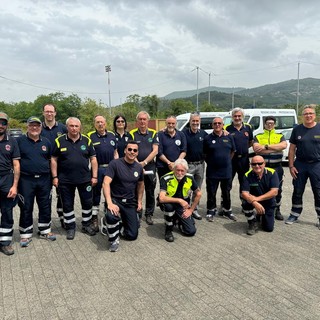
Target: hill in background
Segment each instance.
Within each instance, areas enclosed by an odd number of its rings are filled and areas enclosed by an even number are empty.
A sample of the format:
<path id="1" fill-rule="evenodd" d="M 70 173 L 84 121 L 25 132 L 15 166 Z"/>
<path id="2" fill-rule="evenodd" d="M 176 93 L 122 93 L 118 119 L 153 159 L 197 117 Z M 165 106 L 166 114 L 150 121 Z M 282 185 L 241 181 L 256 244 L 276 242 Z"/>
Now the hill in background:
<path id="1" fill-rule="evenodd" d="M 297 80 L 292 79 L 292 80 L 285 81 L 273 84 L 269 84 L 251 89 L 239 88 L 228 88 L 210 87 L 210 103 L 226 110 L 230 110 L 232 103 L 232 96 L 234 96 L 234 106 L 239 107 L 252 108 L 253 106 L 261 108 L 264 107 L 277 107 L 287 105 L 295 105 L 297 100 L 296 96 L 297 90 Z M 308 104 L 310 103 L 319 104 L 320 98 L 320 79 L 310 78 L 306 78 L 304 79 L 300 79 L 299 84 L 300 89 L 299 104 Z M 166 100 L 179 99 L 190 100 L 196 105 L 196 90 L 189 90 L 187 91 L 180 91 L 172 92 L 161 99 Z M 208 87 L 199 89 L 199 105 L 208 100 Z"/>

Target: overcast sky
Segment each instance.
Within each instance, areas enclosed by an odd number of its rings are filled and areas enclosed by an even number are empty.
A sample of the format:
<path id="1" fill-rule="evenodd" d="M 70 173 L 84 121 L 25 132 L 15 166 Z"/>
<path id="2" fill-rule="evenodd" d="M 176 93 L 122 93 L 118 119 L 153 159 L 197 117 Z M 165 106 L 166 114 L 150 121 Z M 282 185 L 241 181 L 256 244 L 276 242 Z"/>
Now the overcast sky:
<path id="1" fill-rule="evenodd" d="M 300 78 L 312 77 L 320 79 L 320 18 L 320 0 L 283 0 L 279 1 L 261 0 L 222 1 L 208 0 L 189 1 L 177 0 L 89 0 L 5 0 L 1 2 L 0 21 L 0 91 L 0 101 L 33 101 L 38 95 L 61 91 L 67 94 L 76 93 L 82 98 L 88 97 L 109 104 L 107 75 L 105 65 L 111 65 L 110 79 L 111 105 L 119 105 L 131 94 L 164 96 L 174 91 L 197 89 L 197 74 L 195 67 L 199 67 L 199 88 L 208 86 L 210 73 L 211 85 L 222 87 L 253 87 L 297 78 L 298 64 L 300 60 Z"/>

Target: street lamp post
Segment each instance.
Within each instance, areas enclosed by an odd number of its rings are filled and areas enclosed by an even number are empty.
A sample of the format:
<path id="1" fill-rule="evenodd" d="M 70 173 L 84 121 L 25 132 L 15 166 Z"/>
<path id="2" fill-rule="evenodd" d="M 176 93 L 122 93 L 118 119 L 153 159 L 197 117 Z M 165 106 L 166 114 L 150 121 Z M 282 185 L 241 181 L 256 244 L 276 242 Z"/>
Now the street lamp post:
<path id="1" fill-rule="evenodd" d="M 105 65 L 105 72 L 109 73 L 108 74 L 108 86 L 109 102 L 109 112 L 111 116 L 111 100 L 110 85 L 110 79 L 111 65 L 107 65 L 106 67 Z"/>

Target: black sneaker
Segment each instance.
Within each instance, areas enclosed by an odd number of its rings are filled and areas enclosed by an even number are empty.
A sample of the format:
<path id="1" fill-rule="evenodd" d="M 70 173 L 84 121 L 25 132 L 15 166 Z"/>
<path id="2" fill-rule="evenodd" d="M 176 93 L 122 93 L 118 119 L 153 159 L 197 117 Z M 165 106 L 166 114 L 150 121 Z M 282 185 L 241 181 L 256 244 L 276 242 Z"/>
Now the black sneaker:
<path id="1" fill-rule="evenodd" d="M 82 226 L 82 232 L 87 234 L 91 236 L 92 236 L 96 235 L 96 231 L 94 230 L 93 225 L 89 225 L 85 226 Z"/>
<path id="2" fill-rule="evenodd" d="M 168 242 L 174 242 L 174 238 L 173 234 L 171 230 L 166 230 L 165 233 L 165 240 Z"/>
<path id="3" fill-rule="evenodd" d="M 281 213 L 279 208 L 276 208 L 275 211 L 275 219 L 281 221 L 285 220 L 284 219 L 283 215 Z"/>
<path id="4" fill-rule="evenodd" d="M 151 215 L 146 215 L 146 223 L 149 225 L 153 225 L 154 223 Z"/>
<path id="5" fill-rule="evenodd" d="M 237 219 L 235 215 L 231 212 L 229 212 L 221 211 L 223 212 L 219 212 L 219 216 L 222 216 L 228 219 L 233 221 L 237 221 Z"/>
<path id="6" fill-rule="evenodd" d="M 66 238 L 68 240 L 73 240 L 75 236 L 75 229 L 69 229 L 65 232 L 67 233 Z"/>

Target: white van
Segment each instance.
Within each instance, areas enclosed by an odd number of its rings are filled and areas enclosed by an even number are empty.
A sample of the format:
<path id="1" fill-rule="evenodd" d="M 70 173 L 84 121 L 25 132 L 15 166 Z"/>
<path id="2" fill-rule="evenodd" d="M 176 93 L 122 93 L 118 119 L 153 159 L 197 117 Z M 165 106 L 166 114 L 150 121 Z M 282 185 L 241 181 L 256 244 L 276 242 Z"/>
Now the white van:
<path id="1" fill-rule="evenodd" d="M 243 109 L 245 113 L 244 122 L 249 123 L 252 127 L 254 136 L 259 133 L 262 133 L 264 130 L 264 121 L 265 117 L 270 116 L 274 116 L 276 119 L 276 124 L 275 128 L 277 132 L 281 132 L 283 130 L 293 128 L 298 122 L 296 112 L 294 109 Z M 231 110 L 224 118 L 224 125 L 229 125 L 232 121 Z"/>
<path id="2" fill-rule="evenodd" d="M 201 127 L 199 127 L 209 133 L 213 132 L 212 131 L 212 122 L 215 117 L 221 117 L 222 119 L 229 113 L 227 112 L 199 112 L 201 120 Z M 185 128 L 187 127 L 188 129 L 189 125 L 189 122 L 191 113 L 187 113 L 179 115 L 176 117 L 177 123 L 177 129 L 181 131 Z"/>

